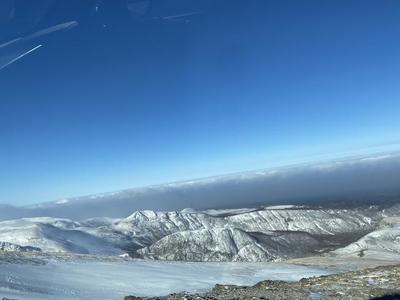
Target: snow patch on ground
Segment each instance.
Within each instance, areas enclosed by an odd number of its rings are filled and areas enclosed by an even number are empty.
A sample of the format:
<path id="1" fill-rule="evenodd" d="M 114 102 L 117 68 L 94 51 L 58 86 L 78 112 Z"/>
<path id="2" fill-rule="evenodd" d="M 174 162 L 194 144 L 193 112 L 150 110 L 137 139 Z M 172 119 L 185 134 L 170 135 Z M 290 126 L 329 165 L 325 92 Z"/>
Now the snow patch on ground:
<path id="1" fill-rule="evenodd" d="M 302 278 L 329 274 L 330 272 L 322 269 L 283 264 L 267 263 L 189 263 L 144 261 L 138 260 L 136 261 L 98 261 L 84 262 L 80 261 L 70 262 L 52 261 L 45 265 L 13 264 L 5 263 L 0 261 L 0 297 L 15 298 L 21 300 L 28 299 L 32 300 L 69 299 L 100 299 L 119 300 L 130 294 L 141 296 L 158 296 L 180 291 L 199 292 L 210 290 L 216 283 L 242 285 L 252 285 L 262 280 L 269 279 L 274 280 L 297 281 Z"/>

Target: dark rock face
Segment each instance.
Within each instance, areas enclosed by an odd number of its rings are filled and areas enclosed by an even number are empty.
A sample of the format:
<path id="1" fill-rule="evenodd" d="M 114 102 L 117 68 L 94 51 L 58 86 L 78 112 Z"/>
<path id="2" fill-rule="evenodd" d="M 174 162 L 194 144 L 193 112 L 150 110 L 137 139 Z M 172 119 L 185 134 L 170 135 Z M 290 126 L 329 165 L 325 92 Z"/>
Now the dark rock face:
<path id="1" fill-rule="evenodd" d="M 160 298 L 141 298 L 130 296 L 126 297 L 125 300 L 138 299 L 183 300 L 218 299 L 224 300 L 233 299 L 253 300 L 258 299 L 268 299 L 272 300 L 279 299 L 295 300 L 304 299 L 320 299 L 322 300 L 335 299 L 347 300 L 348 299 L 360 300 L 365 299 L 399 299 L 400 289 L 400 265 L 393 265 L 391 266 L 382 266 L 353 272 L 339 273 L 339 274 L 302 279 L 298 282 L 287 282 L 266 280 L 249 287 L 242 286 L 222 285 L 216 285 L 211 292 L 203 294 L 187 294 L 185 293 L 173 294 Z"/>
<path id="2" fill-rule="evenodd" d="M 41 252 L 41 249 L 37 247 L 27 246 L 21 246 L 16 244 L 5 242 L 0 241 L 0 251 L 9 252 Z"/>

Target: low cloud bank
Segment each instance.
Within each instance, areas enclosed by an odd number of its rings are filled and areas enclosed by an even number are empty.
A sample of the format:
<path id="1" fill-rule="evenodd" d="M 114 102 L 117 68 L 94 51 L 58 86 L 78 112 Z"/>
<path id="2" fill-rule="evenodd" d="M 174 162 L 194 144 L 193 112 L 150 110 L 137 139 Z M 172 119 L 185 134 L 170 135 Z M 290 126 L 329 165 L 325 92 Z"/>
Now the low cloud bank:
<path id="1" fill-rule="evenodd" d="M 254 207 L 264 205 L 286 204 L 336 206 L 349 206 L 363 204 L 371 204 L 400 201 L 400 154 L 386 154 L 335 161 L 285 167 L 274 169 L 242 173 L 142 188 L 70 199 L 27 207 L 16 207 L 6 206 L 0 207 L 0 220 L 23 217 L 42 216 L 62 217 L 74 219 L 81 219 L 95 217 L 124 217 L 136 210 L 179 210 L 190 207 L 196 209 Z"/>

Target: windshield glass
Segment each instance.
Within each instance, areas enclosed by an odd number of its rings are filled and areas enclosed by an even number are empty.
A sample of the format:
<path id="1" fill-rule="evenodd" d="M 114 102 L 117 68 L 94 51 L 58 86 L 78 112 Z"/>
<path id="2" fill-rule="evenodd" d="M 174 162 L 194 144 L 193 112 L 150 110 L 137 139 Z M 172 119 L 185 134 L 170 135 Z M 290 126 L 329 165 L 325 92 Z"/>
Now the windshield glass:
<path id="1" fill-rule="evenodd" d="M 297 286 L 299 279 L 382 265 L 375 261 L 384 258 L 386 263 L 400 260 L 398 243 L 400 162 L 400 88 L 400 3 L 389 0 L 380 1 L 170 0 L 0 0 L 0 299 L 122 299 L 126 296 L 155 297 L 186 291 L 196 296 L 230 299 L 239 292 L 210 291 L 215 284 L 250 286 L 267 279 L 286 281 L 288 294 L 259 294 L 269 299 L 307 299 L 311 297 L 332 297 L 319 290 Z"/>

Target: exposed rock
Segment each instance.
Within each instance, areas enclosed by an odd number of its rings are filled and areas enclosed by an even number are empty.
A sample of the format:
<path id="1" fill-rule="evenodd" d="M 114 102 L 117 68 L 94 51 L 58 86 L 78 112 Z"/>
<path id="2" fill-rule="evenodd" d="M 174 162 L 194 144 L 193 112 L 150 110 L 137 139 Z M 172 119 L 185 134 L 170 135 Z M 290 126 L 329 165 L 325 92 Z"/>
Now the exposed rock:
<path id="1" fill-rule="evenodd" d="M 41 250 L 41 249 L 37 247 L 27 246 L 21 246 L 16 244 L 5 242 L 1 242 L 0 240 L 0 251 L 9 252 L 40 252 Z"/>

